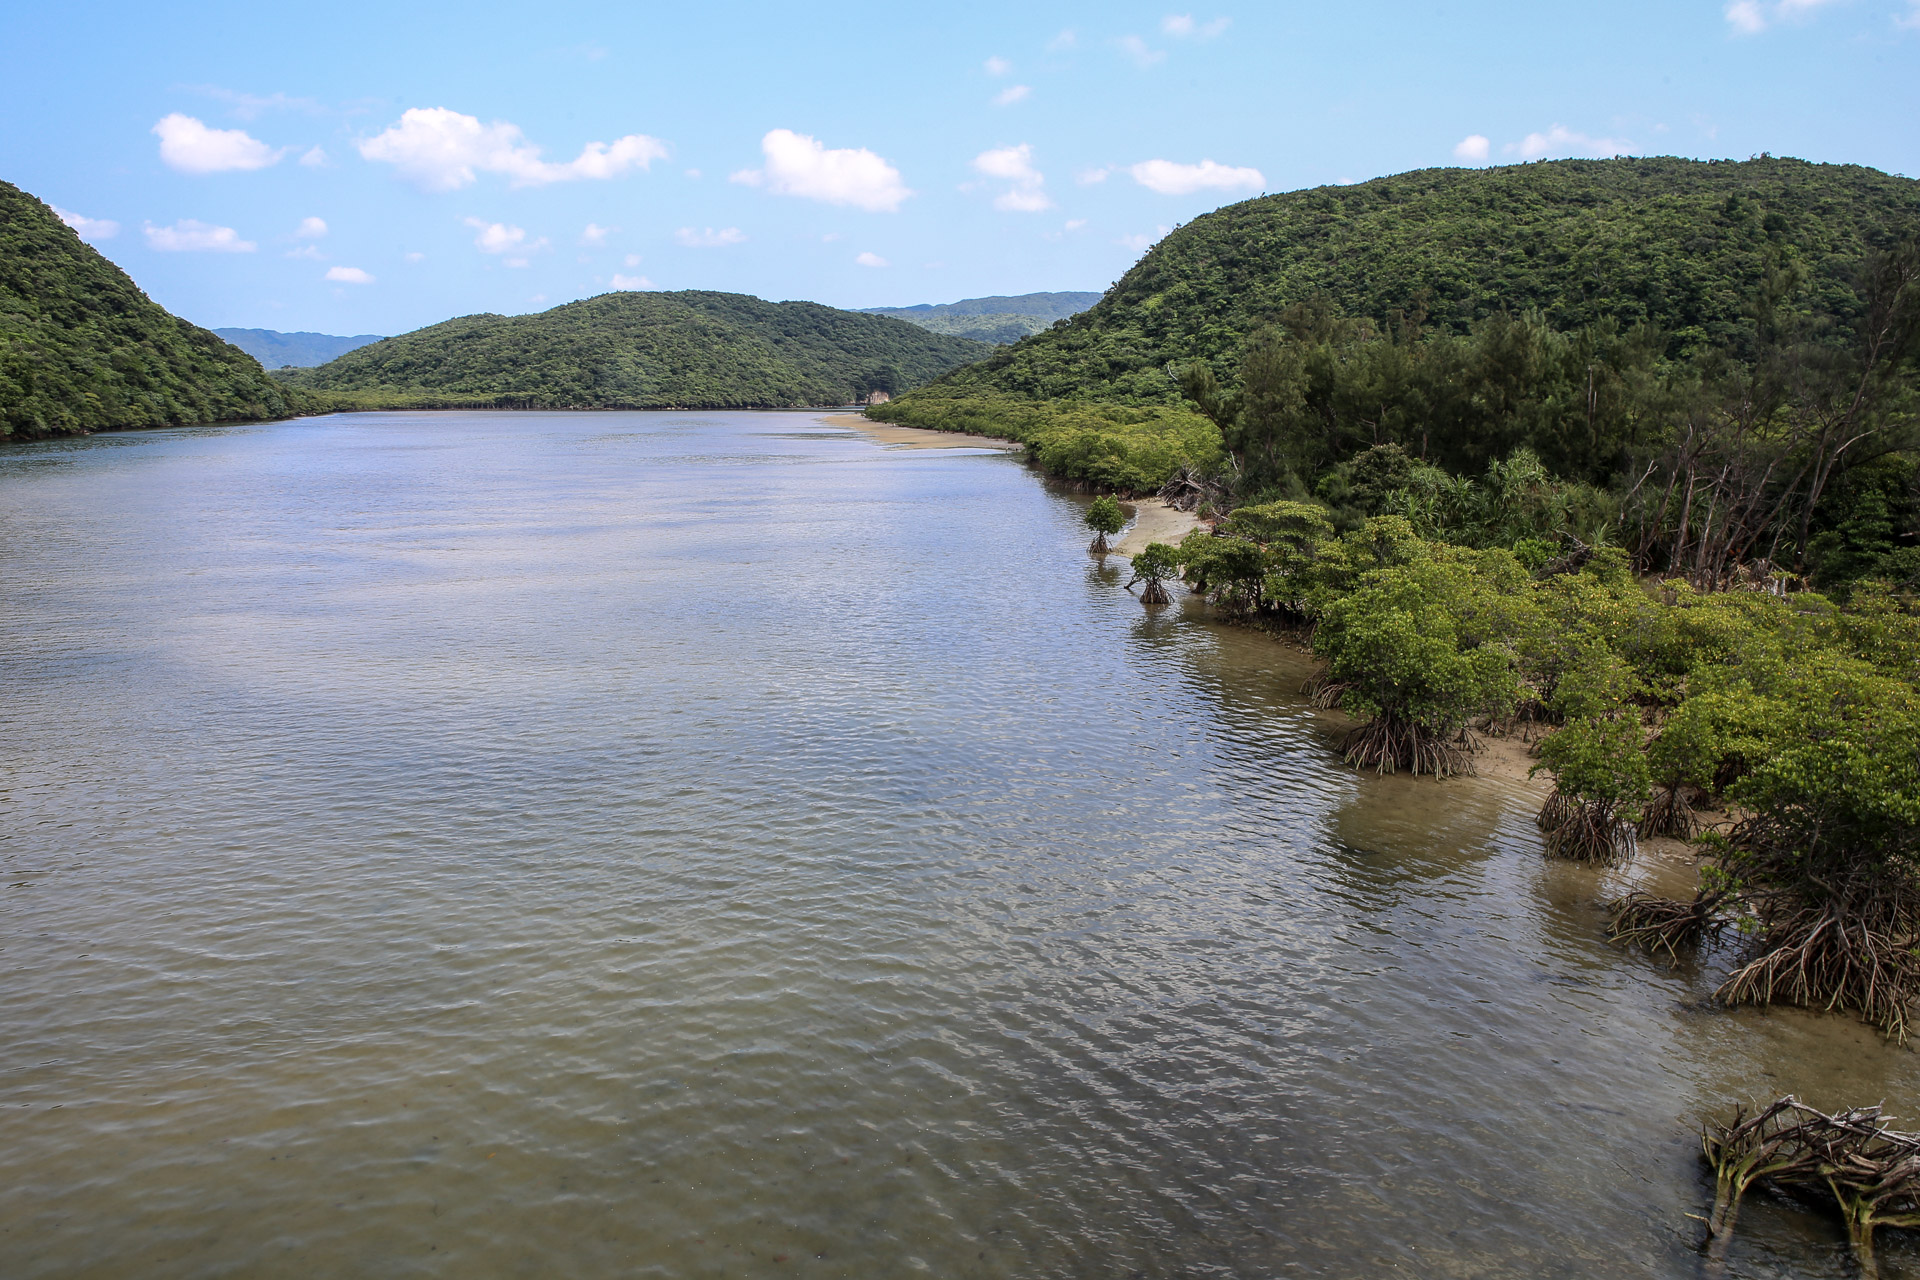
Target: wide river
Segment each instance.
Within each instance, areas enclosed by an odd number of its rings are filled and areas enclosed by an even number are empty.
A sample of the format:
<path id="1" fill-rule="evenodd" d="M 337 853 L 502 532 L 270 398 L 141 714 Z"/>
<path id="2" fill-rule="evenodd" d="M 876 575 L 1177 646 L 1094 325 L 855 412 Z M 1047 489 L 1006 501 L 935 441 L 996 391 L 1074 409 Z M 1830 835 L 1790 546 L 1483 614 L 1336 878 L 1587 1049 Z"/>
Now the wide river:
<path id="1" fill-rule="evenodd" d="M 1597 899 L 1621 881 L 1545 860 L 1518 785 L 1356 777 L 1297 693 L 1305 660 L 1271 639 L 1217 625 L 1190 602 L 1152 614 L 1086 551 L 1080 503 L 1001 453 L 888 449 L 806 414 L 368 414 L 11 447 L 0 461 L 0 1277 L 1414 1276 L 1686 1277 L 1709 1188 L 1696 1160 L 1695 1117 L 1735 1099 L 1795 1090 L 1819 1105 L 1881 1101 L 1914 1118 L 1920 1060 L 1844 1018 L 1712 1009 L 1715 968 L 1670 970 L 1604 942 Z M 1825 1217 L 1763 1202 L 1744 1215 L 1733 1275 L 1849 1275 L 1840 1231 Z M 1887 1274 L 1920 1275 L 1920 1252 L 1893 1244 Z"/>

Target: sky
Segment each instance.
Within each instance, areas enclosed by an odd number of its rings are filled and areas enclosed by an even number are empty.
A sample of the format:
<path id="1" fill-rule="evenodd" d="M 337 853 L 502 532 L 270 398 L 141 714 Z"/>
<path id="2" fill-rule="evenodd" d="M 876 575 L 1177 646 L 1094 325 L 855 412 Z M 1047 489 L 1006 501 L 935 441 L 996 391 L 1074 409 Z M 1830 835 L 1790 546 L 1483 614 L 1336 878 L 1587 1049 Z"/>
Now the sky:
<path id="1" fill-rule="evenodd" d="M 389 335 L 472 312 L 525 313 L 615 289 L 718 289 L 859 308 L 1046 290 L 1104 290 L 1171 227 L 1234 200 L 1423 168 L 1618 154 L 1743 158 L 1765 152 L 1920 176 L 1920 0 L 1619 0 L 1611 4 L 1399 2 L 1133 3 L 639 3 L 246 5 L 6 2 L 0 10 L 0 175 L 45 200 L 164 306 L 201 325 Z"/>

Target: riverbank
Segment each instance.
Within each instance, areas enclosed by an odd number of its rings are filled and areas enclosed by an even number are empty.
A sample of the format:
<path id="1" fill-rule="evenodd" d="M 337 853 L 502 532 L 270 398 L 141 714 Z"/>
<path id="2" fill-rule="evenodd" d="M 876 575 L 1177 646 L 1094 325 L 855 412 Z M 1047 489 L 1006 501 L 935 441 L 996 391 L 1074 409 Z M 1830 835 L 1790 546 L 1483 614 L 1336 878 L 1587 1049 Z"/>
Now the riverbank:
<path id="1" fill-rule="evenodd" d="M 877 421 L 857 414 L 840 413 L 821 416 L 818 421 L 831 426 L 856 430 L 884 446 L 924 449 L 980 448 L 1011 452 L 1025 448 L 1019 442 L 1002 438 L 903 426 Z"/>
<path id="2" fill-rule="evenodd" d="M 1134 521 L 1111 546 L 1116 555 L 1134 556 L 1149 543 L 1158 542 L 1170 545 L 1176 544 L 1192 530 L 1201 526 L 1202 522 L 1194 513 L 1179 510 L 1159 499 L 1141 498 L 1123 504 L 1134 508 Z"/>

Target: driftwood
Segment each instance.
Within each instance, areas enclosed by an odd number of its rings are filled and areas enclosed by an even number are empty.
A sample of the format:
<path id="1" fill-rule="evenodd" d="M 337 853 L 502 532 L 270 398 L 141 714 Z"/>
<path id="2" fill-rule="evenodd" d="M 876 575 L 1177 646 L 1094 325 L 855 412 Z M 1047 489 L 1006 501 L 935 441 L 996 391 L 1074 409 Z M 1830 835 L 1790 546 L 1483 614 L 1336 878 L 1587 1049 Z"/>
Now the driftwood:
<path id="1" fill-rule="evenodd" d="M 1716 1178 L 1715 1199 L 1702 1246 L 1714 1274 L 1722 1272 L 1743 1196 L 1759 1184 L 1813 1203 L 1829 1205 L 1841 1213 L 1855 1258 L 1867 1278 L 1878 1277 L 1873 1237 L 1879 1228 L 1920 1228 L 1920 1136 L 1891 1130 L 1878 1106 L 1825 1114 L 1788 1095 L 1755 1112 L 1739 1105 L 1728 1122 L 1702 1124 L 1702 1155 Z"/>

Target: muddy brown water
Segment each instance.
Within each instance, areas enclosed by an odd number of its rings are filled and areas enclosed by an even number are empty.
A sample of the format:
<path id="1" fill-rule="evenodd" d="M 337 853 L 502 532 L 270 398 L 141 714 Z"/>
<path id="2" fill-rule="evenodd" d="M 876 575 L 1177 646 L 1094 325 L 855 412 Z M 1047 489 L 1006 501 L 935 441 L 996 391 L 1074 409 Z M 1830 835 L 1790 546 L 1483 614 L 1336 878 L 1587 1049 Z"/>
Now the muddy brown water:
<path id="1" fill-rule="evenodd" d="M 1693 1117 L 1736 1098 L 1793 1090 L 1820 1105 L 1878 1101 L 1912 1115 L 1918 1060 L 1844 1018 L 1714 1011 L 1715 965 L 1671 971 L 1605 944 L 1595 901 L 1620 878 L 1546 861 L 1516 784 L 1361 778 L 1341 767 L 1299 693 L 1300 655 L 1183 606 L 1150 616 L 1085 549 L 1079 503 L 1004 454 L 890 450 L 801 414 L 437 414 L 364 415 L 32 445 L 0 451 L 0 1267 L 4 1277 L 401 1276 L 1689 1276 L 1707 1189 L 1694 1156 Z M 1733 1275 L 1847 1275 L 1840 1231 L 1823 1216 L 1763 1201 L 1744 1216 Z M 1914 1249 L 1891 1245 L 1888 1273 L 1920 1276 Z"/>

